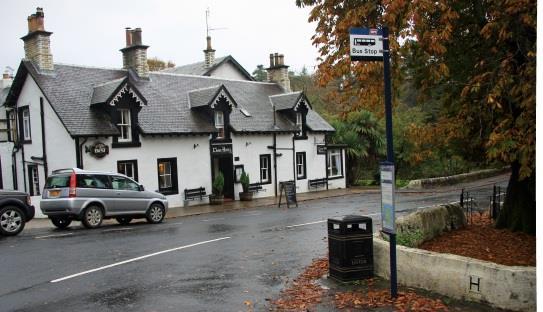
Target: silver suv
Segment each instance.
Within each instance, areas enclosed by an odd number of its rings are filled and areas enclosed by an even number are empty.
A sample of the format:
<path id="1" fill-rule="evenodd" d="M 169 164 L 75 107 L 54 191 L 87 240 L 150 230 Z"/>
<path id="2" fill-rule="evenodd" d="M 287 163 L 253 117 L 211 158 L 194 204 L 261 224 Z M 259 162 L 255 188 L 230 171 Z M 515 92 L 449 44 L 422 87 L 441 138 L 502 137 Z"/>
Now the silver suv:
<path id="1" fill-rule="evenodd" d="M 67 228 L 73 220 L 81 221 L 86 228 L 98 228 L 104 219 L 115 218 L 121 224 L 129 224 L 133 218 L 146 218 L 149 223 L 159 223 L 163 221 L 168 208 L 168 202 L 165 196 L 159 193 L 145 190 L 142 185 L 121 174 L 95 171 L 87 171 L 75 168 L 55 170 L 47 179 L 40 204 L 41 211 L 49 217 L 53 224 L 59 228 Z"/>

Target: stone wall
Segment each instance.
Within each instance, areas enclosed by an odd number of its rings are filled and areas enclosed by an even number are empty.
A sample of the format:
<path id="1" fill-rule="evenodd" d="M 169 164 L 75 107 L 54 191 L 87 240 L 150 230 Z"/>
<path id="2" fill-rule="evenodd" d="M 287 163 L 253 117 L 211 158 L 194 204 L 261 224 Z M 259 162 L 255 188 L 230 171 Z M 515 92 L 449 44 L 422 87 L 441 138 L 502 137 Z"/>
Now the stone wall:
<path id="1" fill-rule="evenodd" d="M 404 188 L 411 189 L 420 189 L 444 185 L 450 185 L 462 182 L 467 181 L 485 178 L 493 176 L 507 172 L 510 170 L 508 166 L 507 168 L 495 169 L 487 169 L 445 177 L 428 178 L 428 179 L 411 180 L 409 184 Z"/>

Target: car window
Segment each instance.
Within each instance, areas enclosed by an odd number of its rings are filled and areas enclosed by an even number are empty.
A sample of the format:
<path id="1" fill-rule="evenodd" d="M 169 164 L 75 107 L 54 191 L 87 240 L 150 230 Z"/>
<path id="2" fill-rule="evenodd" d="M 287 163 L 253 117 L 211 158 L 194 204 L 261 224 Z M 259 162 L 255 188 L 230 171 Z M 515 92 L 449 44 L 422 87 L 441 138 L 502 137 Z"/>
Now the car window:
<path id="1" fill-rule="evenodd" d="M 70 174 L 66 175 L 60 175 L 52 176 L 48 177 L 45 186 L 46 189 L 51 188 L 69 187 Z"/>
<path id="2" fill-rule="evenodd" d="M 77 187 L 84 188 L 101 188 L 99 189 L 109 188 L 109 181 L 108 176 L 104 175 L 94 175 L 82 174 L 78 174 L 77 177 Z"/>
<path id="3" fill-rule="evenodd" d="M 138 191 L 140 186 L 136 183 L 126 178 L 118 176 L 112 176 L 111 179 L 112 187 L 113 189 L 122 190 L 127 190 Z"/>

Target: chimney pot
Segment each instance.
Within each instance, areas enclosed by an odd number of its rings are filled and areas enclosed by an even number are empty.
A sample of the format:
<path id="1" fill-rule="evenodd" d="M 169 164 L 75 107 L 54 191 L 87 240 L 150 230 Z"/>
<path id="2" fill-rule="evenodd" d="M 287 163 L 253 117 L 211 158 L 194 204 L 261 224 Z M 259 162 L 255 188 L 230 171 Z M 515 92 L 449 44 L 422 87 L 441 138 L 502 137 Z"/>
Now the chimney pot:
<path id="1" fill-rule="evenodd" d="M 8 72 L 4 72 L 3 75 L 3 79 L 9 79 L 10 77 L 9 73 Z"/>
<path id="2" fill-rule="evenodd" d="M 274 53 L 274 66 L 278 66 L 279 64 L 279 57 L 278 53 Z"/>
<path id="3" fill-rule="evenodd" d="M 141 28 L 137 28 L 132 31 L 132 44 L 135 45 L 141 45 L 142 43 L 142 32 Z"/>
<path id="4" fill-rule="evenodd" d="M 284 65 L 284 56 L 285 55 L 281 54 L 279 56 L 279 65 Z"/>
<path id="5" fill-rule="evenodd" d="M 206 37 L 207 43 L 207 50 L 211 50 L 212 49 L 211 44 L 211 37 L 209 36 Z"/>
<path id="6" fill-rule="evenodd" d="M 270 66 L 268 67 L 273 68 L 274 66 L 274 56 L 272 52 L 269 57 L 270 59 Z"/>
<path id="7" fill-rule="evenodd" d="M 130 27 L 126 27 L 125 29 L 126 35 L 126 47 L 128 47 L 132 45 L 132 36 L 131 29 Z"/>

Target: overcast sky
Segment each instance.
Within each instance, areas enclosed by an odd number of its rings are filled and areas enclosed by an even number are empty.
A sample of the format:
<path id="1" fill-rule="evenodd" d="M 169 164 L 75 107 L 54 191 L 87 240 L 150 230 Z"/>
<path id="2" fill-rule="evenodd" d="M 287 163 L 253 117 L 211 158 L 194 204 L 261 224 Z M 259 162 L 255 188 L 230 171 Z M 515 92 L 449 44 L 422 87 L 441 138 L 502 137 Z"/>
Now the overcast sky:
<path id="1" fill-rule="evenodd" d="M 275 52 L 285 54 L 285 64 L 298 72 L 305 64 L 311 72 L 316 64 L 317 50 L 311 45 L 311 37 L 316 26 L 307 22 L 309 10 L 296 7 L 295 0 L 216 0 L 190 1 L 156 0 L 151 1 L 107 0 L 80 1 L 76 0 L 18 0 L 14 1 L 0 1 L 0 68 L 3 72 L 6 66 L 16 69 L 24 55 L 23 42 L 19 39 L 28 32 L 26 17 L 35 12 L 37 6 L 43 7 L 45 16 L 45 30 L 53 32 L 51 46 L 54 62 L 72 64 L 114 68 L 123 67 L 120 49 L 125 46 L 124 27 L 142 27 L 143 43 L 150 46 L 148 56 L 172 61 L 178 65 L 204 61 L 206 28 L 205 11 L 210 8 L 210 28 L 225 28 L 211 31 L 212 44 L 217 56 L 231 55 L 251 73 L 258 64 L 269 65 L 269 54 Z"/>

